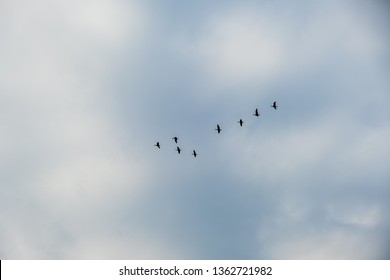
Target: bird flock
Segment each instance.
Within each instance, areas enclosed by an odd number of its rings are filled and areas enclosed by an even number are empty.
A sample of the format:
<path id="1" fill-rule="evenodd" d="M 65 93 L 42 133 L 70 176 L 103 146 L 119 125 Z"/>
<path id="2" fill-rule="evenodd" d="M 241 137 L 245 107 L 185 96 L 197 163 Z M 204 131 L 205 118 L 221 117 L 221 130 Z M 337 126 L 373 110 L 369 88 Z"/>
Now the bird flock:
<path id="1" fill-rule="evenodd" d="M 215 131 L 219 134 L 223 131 L 222 130 L 219 124 L 216 125 Z M 258 108 L 256 108 L 254 113 L 252 114 L 256 117 L 259 117 L 260 115 Z M 272 105 L 269 107 L 275 108 L 273 109 L 277 110 L 277 105 L 275 100 Z M 179 138 L 175 136 L 175 137 L 172 138 L 176 145 L 178 145 L 178 142 Z M 181 154 L 182 149 L 178 146 L 176 146 L 176 150 L 178 154 Z M 195 159 L 198 155 L 195 149 L 193 149 L 192 154 Z M 158 149 L 161 149 L 161 145 L 159 141 L 157 141 L 155 145 Z M 243 126 L 244 122 L 241 118 L 238 122 L 241 128 Z"/>

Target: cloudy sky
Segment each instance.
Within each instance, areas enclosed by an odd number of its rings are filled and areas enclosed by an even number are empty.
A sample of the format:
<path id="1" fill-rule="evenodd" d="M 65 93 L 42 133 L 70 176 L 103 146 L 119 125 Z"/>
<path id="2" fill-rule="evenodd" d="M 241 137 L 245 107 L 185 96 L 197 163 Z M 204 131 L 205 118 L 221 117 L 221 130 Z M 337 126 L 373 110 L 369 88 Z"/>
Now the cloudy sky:
<path id="1" fill-rule="evenodd" d="M 1 0 L 0 9 L 0 259 L 390 259 L 390 60 L 389 37 L 390 4 L 387 0 L 359 1 L 298 1 L 278 0 L 210 1 L 40 0 Z M 182 154 L 177 155 L 172 136 L 178 136 Z M 223 128 L 219 136 L 214 130 L 217 123 Z M 260 109 L 260 118 L 253 117 L 255 107 Z M 273 101 L 278 101 L 278 111 L 270 107 Z M 192 149 L 197 149 L 198 158 L 191 157 Z M 242 129 L 236 122 L 241 118 L 245 121 Z M 161 143 L 161 150 L 153 146 L 157 140 Z"/>

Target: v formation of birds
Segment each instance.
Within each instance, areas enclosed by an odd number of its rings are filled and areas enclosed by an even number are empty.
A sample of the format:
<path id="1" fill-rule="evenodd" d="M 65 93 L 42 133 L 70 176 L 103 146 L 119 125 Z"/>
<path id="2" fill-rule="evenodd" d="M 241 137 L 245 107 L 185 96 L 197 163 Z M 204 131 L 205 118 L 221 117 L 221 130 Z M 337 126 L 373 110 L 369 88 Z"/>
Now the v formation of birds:
<path id="1" fill-rule="evenodd" d="M 217 124 L 217 126 L 215 129 L 218 134 L 220 134 L 222 130 L 219 124 Z M 259 117 L 260 115 L 258 110 L 256 107 L 254 114 L 252 114 L 256 117 Z M 278 106 L 277 107 L 276 100 L 270 107 L 274 108 L 276 111 Z M 197 153 L 195 149 L 193 149 L 192 153 L 193 157 L 197 158 Z M 244 122 L 241 118 L 238 122 L 241 128 L 243 126 Z M 161 147 L 160 142 L 158 142 L 153 146 L 155 146 L 159 149 L 161 149 Z M 181 154 L 181 149 L 178 145 L 176 148 L 177 153 L 180 154 Z M 179 138 L 175 136 L 175 137 L 172 138 L 176 144 L 178 144 L 178 140 Z"/>

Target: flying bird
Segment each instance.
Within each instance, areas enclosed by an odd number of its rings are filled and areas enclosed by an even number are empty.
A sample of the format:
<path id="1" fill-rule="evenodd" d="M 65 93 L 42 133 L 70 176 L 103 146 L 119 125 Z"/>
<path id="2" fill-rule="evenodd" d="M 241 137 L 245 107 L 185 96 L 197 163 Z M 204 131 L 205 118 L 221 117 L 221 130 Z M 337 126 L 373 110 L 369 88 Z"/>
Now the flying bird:
<path id="1" fill-rule="evenodd" d="M 218 124 L 217 123 L 217 128 L 215 130 L 217 131 L 218 135 L 222 130 Z"/>
<path id="2" fill-rule="evenodd" d="M 259 113 L 257 108 L 256 107 L 255 112 L 253 115 L 257 117 L 259 117 L 260 114 Z"/>
<path id="3" fill-rule="evenodd" d="M 160 150 L 160 143 L 158 141 L 154 146 L 158 147 Z"/>
<path id="4" fill-rule="evenodd" d="M 196 151 L 194 150 L 193 149 L 193 153 L 192 153 L 195 158 L 197 155 Z"/>
<path id="5" fill-rule="evenodd" d="M 178 153 L 179 155 L 181 151 L 181 150 L 178 146 L 177 149 L 176 149 Z"/>
<path id="6" fill-rule="evenodd" d="M 278 106 L 277 107 L 276 102 L 276 101 L 272 103 L 274 104 L 270 107 L 273 107 L 276 111 Z"/>
<path id="7" fill-rule="evenodd" d="M 178 137 L 175 136 L 176 137 L 171 138 L 175 141 L 176 144 L 178 140 Z"/>
<path id="8" fill-rule="evenodd" d="M 241 128 L 244 122 L 243 122 L 241 118 L 238 122 L 240 124 Z"/>

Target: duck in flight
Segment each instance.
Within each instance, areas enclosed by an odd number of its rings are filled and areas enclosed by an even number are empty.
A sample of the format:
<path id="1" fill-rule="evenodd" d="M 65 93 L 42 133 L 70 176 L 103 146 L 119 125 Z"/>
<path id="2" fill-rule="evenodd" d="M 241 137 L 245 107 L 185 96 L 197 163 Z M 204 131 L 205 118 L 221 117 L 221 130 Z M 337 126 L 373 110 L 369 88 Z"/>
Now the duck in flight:
<path id="1" fill-rule="evenodd" d="M 274 104 L 270 107 L 273 107 L 276 111 L 278 106 L 277 107 L 276 102 L 276 101 L 272 103 Z"/>
<path id="2" fill-rule="evenodd" d="M 179 155 L 181 151 L 181 150 L 178 146 L 177 149 L 176 149 L 178 153 Z"/>
<path id="3" fill-rule="evenodd" d="M 217 128 L 215 130 L 217 131 L 218 135 L 222 130 L 218 124 L 217 123 Z"/>
<path id="4" fill-rule="evenodd" d="M 241 128 L 244 122 L 243 122 L 241 118 L 238 122 L 240 124 Z"/>
<path id="5" fill-rule="evenodd" d="M 259 117 L 259 113 L 257 108 L 256 107 L 255 112 L 253 115 L 257 117 Z"/>
<path id="6" fill-rule="evenodd" d="M 178 140 L 178 137 L 175 136 L 176 137 L 171 138 L 175 141 L 176 144 Z"/>
<path id="7" fill-rule="evenodd" d="M 194 149 L 192 154 L 195 158 L 197 155 L 197 154 L 195 150 Z"/>
<path id="8" fill-rule="evenodd" d="M 160 150 L 160 143 L 158 141 L 154 146 L 158 147 Z"/>

